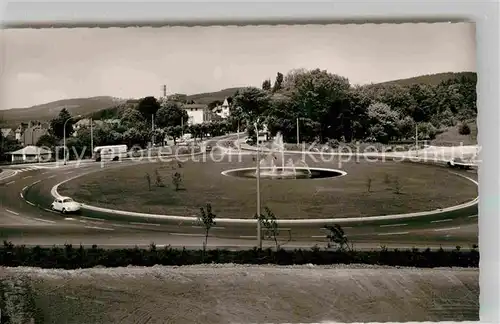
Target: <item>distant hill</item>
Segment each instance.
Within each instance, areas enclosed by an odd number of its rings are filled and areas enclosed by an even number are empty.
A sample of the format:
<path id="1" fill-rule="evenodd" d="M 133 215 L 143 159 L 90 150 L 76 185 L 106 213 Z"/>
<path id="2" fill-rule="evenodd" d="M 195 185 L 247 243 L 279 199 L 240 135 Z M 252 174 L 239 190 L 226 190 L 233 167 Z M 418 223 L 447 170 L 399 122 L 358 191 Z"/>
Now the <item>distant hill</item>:
<path id="1" fill-rule="evenodd" d="M 233 88 L 228 88 L 215 92 L 204 93 L 198 94 L 189 95 L 187 96 L 187 100 L 192 100 L 196 102 L 197 103 L 204 104 L 208 104 L 216 100 L 223 101 L 226 97 L 230 97 L 234 96 L 235 92 L 240 89 L 243 89 L 243 87 L 237 87 Z"/>
<path id="2" fill-rule="evenodd" d="M 437 85 L 441 82 L 456 78 L 465 77 L 475 78 L 477 73 L 471 72 L 444 72 L 446 73 L 441 73 L 425 75 L 410 78 L 394 80 L 375 84 L 373 85 L 389 85 L 396 84 L 404 86 L 407 85 L 420 84 Z"/>
<path id="3" fill-rule="evenodd" d="M 4 110 L 0 110 L 0 118 L 4 125 L 12 126 L 21 122 L 25 122 L 30 120 L 47 121 L 53 119 L 64 107 L 69 111 L 71 115 L 86 115 L 112 107 L 124 101 L 125 100 L 107 96 L 98 96 L 100 97 L 82 98 L 68 99 L 51 102 L 26 108 Z"/>
<path id="4" fill-rule="evenodd" d="M 113 118 L 117 116 L 120 109 L 116 106 L 127 100 L 106 96 L 101 97 L 81 98 L 61 100 L 31 107 L 18 109 L 0 110 L 0 121 L 3 121 L 3 125 L 13 127 L 21 122 L 26 122 L 30 120 L 47 121 L 55 117 L 62 108 L 66 107 L 72 115 L 92 116 L 95 118 Z M 441 82 L 462 76 L 475 78 L 477 73 L 471 72 L 446 72 L 435 74 L 425 75 L 373 84 L 373 86 L 396 84 L 402 85 L 421 84 L 437 85 Z M 225 88 L 219 91 L 188 95 L 186 100 L 201 104 L 208 104 L 216 100 L 223 101 L 226 97 L 230 97 L 234 96 L 235 92 L 243 87 Z"/>

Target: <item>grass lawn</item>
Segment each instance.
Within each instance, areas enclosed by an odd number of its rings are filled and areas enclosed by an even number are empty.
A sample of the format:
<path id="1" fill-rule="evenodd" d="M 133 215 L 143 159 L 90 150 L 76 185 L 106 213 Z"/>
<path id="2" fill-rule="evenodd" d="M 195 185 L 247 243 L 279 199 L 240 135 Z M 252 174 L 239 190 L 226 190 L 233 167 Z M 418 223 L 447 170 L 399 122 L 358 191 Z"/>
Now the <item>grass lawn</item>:
<path id="1" fill-rule="evenodd" d="M 305 158 L 309 166 L 326 167 L 347 171 L 347 175 L 338 178 L 305 180 L 261 180 L 261 195 L 262 207 L 268 206 L 280 219 L 372 216 L 423 211 L 446 207 L 466 202 L 477 196 L 477 187 L 469 181 L 453 174 L 446 168 L 411 163 L 355 161 L 339 164 L 337 158 L 329 162 L 315 161 Z M 200 207 L 210 202 L 217 217 L 238 218 L 252 218 L 255 213 L 256 203 L 256 179 L 246 179 L 220 175 L 222 171 L 234 168 L 250 167 L 255 165 L 251 156 L 230 156 L 219 162 L 208 161 L 204 162 L 185 161 L 180 168 L 176 162 L 154 163 L 130 166 L 97 172 L 65 183 L 58 189 L 61 194 L 70 196 L 77 200 L 91 205 L 140 212 L 186 216 L 197 215 Z M 172 181 L 172 175 L 175 171 L 182 174 L 181 190 L 176 191 Z M 162 180 L 164 187 L 155 187 L 156 171 Z M 151 176 L 151 190 L 149 190 L 146 174 Z M 397 180 L 400 185 L 400 194 L 395 191 Z M 369 177 L 371 180 L 370 193 L 367 186 Z"/>

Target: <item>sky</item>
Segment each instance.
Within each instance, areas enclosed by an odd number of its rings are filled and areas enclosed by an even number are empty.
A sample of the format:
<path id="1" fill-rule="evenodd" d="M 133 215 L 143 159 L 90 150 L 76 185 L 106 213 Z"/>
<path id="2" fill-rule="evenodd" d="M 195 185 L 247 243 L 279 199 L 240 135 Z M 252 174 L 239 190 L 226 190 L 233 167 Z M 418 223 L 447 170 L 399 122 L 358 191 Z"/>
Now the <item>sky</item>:
<path id="1" fill-rule="evenodd" d="M 230 87 L 245 86 L 261 86 L 263 79 L 274 79 L 277 72 L 286 73 L 292 69 L 303 68 L 310 69 L 319 68 L 348 78 L 352 84 L 365 84 L 442 72 L 476 71 L 475 26 L 469 23 L 422 23 L 418 24 L 370 24 L 275 26 L 164 27 L 45 29 L 7 29 L 0 32 L 0 109 L 21 108 L 62 99 L 107 95 L 122 98 L 138 98 L 151 95 L 159 97 L 162 93 L 162 85 L 167 84 L 167 93 L 181 93 L 190 94 L 215 91 Z"/>

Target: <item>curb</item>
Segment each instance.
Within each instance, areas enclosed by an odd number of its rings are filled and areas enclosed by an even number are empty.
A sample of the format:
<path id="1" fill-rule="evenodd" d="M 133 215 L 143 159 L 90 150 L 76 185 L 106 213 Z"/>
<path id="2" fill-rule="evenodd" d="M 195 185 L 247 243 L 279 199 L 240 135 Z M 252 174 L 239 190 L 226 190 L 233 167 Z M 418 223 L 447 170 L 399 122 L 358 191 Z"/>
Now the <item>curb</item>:
<path id="1" fill-rule="evenodd" d="M 479 196 L 471 201 L 458 205 L 436 210 L 403 214 L 374 216 L 347 218 L 303 219 L 279 220 L 275 221 L 280 225 L 294 225 L 298 224 L 315 225 L 336 224 L 358 222 L 365 222 L 390 220 L 414 218 L 433 215 L 437 215 L 450 212 L 455 211 L 474 206 L 479 202 Z M 186 222 L 194 222 L 198 221 L 198 217 L 192 216 L 181 216 L 169 215 L 151 214 L 111 209 L 82 204 L 82 208 L 92 211 L 106 213 L 115 215 L 119 215 L 150 219 L 164 220 Z M 222 218 L 216 218 L 216 222 L 221 225 L 244 224 L 256 224 L 258 220 L 252 219 Z M 89 174 L 85 173 L 65 180 L 57 184 L 51 189 L 51 193 L 54 198 L 61 197 L 57 190 L 59 186 L 74 179 Z M 449 172 L 472 182 L 477 186 L 478 182 L 472 178 L 453 172 Z"/>

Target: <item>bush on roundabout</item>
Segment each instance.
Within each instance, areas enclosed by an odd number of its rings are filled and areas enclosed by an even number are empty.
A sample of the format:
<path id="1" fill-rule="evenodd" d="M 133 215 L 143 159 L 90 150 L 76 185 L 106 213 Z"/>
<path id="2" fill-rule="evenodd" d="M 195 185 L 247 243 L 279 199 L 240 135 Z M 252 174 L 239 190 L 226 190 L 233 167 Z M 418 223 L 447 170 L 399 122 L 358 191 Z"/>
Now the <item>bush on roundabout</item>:
<path id="1" fill-rule="evenodd" d="M 269 248 L 261 250 L 256 248 L 247 250 L 233 251 L 223 249 L 201 250 L 176 249 L 168 246 L 158 250 L 153 243 L 149 249 L 132 248 L 126 249 L 104 249 L 93 246 L 89 248 L 67 245 L 63 247 L 53 246 L 53 248 L 17 246 L 5 240 L 0 249 L 0 266 L 16 267 L 21 266 L 70 269 L 89 268 L 97 266 L 112 267 L 165 265 L 166 266 L 177 266 L 210 263 L 215 263 L 297 265 L 310 264 L 322 265 L 343 264 L 360 264 L 428 268 L 439 267 L 479 267 L 479 252 L 476 245 L 466 251 L 459 248 L 452 250 L 445 250 L 441 248 L 436 250 L 427 249 L 389 250 L 385 248 L 369 251 L 341 250 L 333 250 L 321 249 L 316 246 L 310 249 L 281 250 L 275 251 Z"/>

